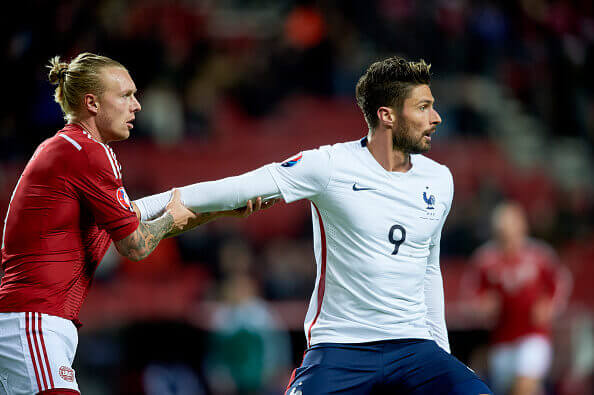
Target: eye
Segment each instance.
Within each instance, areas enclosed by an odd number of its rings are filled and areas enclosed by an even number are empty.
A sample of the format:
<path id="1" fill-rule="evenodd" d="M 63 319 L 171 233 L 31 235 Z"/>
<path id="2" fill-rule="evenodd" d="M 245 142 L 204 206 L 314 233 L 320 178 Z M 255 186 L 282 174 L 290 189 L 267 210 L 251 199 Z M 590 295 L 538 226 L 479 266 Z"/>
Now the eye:
<path id="1" fill-rule="evenodd" d="M 427 105 L 422 105 L 421 107 L 420 105 L 420 110 L 423 111 L 425 111 L 427 109 Z"/>

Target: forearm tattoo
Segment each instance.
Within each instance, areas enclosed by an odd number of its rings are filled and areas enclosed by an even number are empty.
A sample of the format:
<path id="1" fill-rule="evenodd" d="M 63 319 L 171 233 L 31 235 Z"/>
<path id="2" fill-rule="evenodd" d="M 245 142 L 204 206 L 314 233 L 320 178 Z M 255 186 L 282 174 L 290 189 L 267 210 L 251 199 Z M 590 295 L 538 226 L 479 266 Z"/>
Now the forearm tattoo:
<path id="1" fill-rule="evenodd" d="M 208 212 L 206 213 L 200 213 L 195 219 L 191 219 L 186 226 L 182 229 L 177 228 L 172 230 L 167 233 L 164 237 L 165 238 L 173 237 L 190 230 L 196 227 L 207 223 L 223 215 L 218 212 Z"/>
<path id="2" fill-rule="evenodd" d="M 127 237 L 120 241 L 116 242 L 117 250 L 123 255 L 133 260 L 137 261 L 145 258 L 153 251 L 165 235 L 173 229 L 174 220 L 172 215 L 168 212 L 166 212 L 156 220 L 140 222 L 137 230 Z"/>

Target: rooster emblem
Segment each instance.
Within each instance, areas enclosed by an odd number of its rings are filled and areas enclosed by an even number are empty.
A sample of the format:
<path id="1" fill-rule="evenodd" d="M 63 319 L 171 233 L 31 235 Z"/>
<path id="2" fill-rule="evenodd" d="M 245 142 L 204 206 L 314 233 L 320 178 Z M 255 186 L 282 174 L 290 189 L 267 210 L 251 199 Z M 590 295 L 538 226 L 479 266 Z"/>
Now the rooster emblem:
<path id="1" fill-rule="evenodd" d="M 423 192 L 423 198 L 425 202 L 427 205 L 426 209 L 430 209 L 430 210 L 434 209 L 435 202 L 436 200 L 434 195 L 427 196 L 427 192 Z"/>

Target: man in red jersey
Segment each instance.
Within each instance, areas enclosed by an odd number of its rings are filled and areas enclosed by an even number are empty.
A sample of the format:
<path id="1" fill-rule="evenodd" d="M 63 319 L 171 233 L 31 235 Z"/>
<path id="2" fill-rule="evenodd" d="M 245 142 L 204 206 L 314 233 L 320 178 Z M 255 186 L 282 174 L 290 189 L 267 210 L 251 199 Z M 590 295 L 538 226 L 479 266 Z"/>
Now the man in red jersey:
<path id="1" fill-rule="evenodd" d="M 476 298 L 475 310 L 487 316 L 495 317 L 495 326 L 491 335 L 491 347 L 489 355 L 489 374 L 495 394 L 532 395 L 539 394 L 541 383 L 551 364 L 552 354 L 550 334 L 553 317 L 562 310 L 567 301 L 571 282 L 568 271 L 558 264 L 558 259 L 552 248 L 541 242 L 528 238 L 528 226 L 524 210 L 516 203 L 503 203 L 494 210 L 493 218 L 494 239 L 477 250 L 472 258 L 473 267 L 466 283 L 467 287 Z"/>
<path id="2" fill-rule="evenodd" d="M 180 203 L 179 192 L 175 192 L 164 213 L 152 221 L 140 222 L 123 186 L 121 167 L 108 143 L 128 138 L 136 113 L 142 109 L 135 96 L 136 88 L 126 68 L 114 60 L 84 52 L 69 63 L 62 63 L 57 56 L 51 60 L 50 82 L 57 85 L 55 96 L 65 115 L 68 124 L 55 135 L 42 143 L 31 158 L 15 187 L 7 213 L 2 236 L 2 268 L 5 274 L 0 287 L 0 394 L 79 394 L 72 363 L 77 345 L 78 313 L 89 289 L 95 270 L 112 241 L 121 254 L 136 261 L 148 256 L 164 236 L 176 233 L 189 223 L 196 225 L 211 219 L 218 215 L 195 215 Z M 247 209 L 225 215 L 249 215 L 253 210 L 249 201 Z"/>

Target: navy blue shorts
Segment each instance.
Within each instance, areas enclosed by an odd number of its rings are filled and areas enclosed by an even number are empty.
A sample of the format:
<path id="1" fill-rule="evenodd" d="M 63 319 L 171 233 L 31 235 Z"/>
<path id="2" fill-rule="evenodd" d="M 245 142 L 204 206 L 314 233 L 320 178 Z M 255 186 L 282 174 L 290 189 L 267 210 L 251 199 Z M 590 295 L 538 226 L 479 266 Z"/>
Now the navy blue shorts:
<path id="1" fill-rule="evenodd" d="M 321 343 L 313 346 L 307 350 L 302 363 L 293 373 L 285 395 L 360 394 L 415 394 L 435 394 L 468 395 L 491 394 L 493 393 L 476 374 L 460 361 L 440 348 L 434 341 L 415 339 L 403 339 L 357 344 Z"/>

